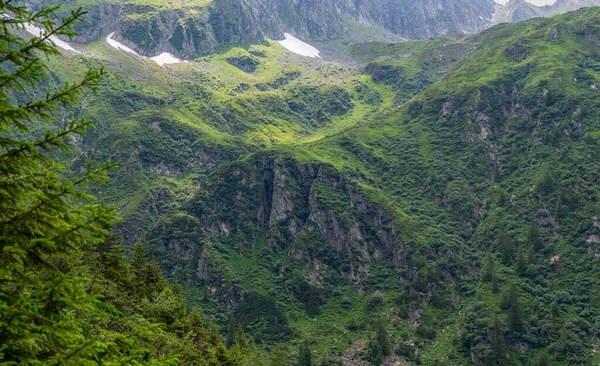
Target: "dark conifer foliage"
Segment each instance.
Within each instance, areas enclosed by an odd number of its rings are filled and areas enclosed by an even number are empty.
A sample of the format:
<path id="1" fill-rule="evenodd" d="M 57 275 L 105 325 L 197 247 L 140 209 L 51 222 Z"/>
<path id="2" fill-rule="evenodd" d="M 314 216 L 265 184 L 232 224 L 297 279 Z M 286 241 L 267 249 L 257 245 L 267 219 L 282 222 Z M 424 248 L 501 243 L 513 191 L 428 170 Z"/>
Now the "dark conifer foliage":
<path id="1" fill-rule="evenodd" d="M 491 330 L 491 353 L 489 358 L 487 364 L 492 365 L 507 365 L 507 354 L 504 333 L 502 329 L 502 326 L 498 318 L 496 316 L 493 326 Z"/>
<path id="2" fill-rule="evenodd" d="M 68 119 L 56 124 L 54 117 L 57 108 L 74 109 L 82 94 L 95 91 L 104 71 L 91 69 L 80 82 L 53 89 L 48 84 L 49 72 L 42 58 L 60 53 L 50 40 L 51 36 L 73 37 L 73 27 L 86 12 L 76 10 L 56 24 L 55 8 L 43 8 L 38 11 L 29 10 L 24 3 L 8 0 L 0 0 L 0 253 L 0 364 L 28 365 L 188 365 L 260 364 L 262 359 L 241 330 L 236 333 L 232 350 L 225 348 L 218 333 L 209 329 L 200 313 L 188 311 L 179 288 L 168 284 L 162 275 L 158 264 L 149 259 L 142 241 L 135 245 L 132 262 L 126 260 L 120 238 L 110 234 L 117 217 L 112 206 L 100 204 L 88 192 L 88 186 L 105 183 L 108 171 L 116 165 L 107 162 L 97 166 L 87 163 L 79 175 L 68 173 L 61 158 L 71 153 L 70 144 L 74 136 L 85 136 L 86 130 L 93 127 L 88 120 Z M 27 39 L 21 37 L 27 24 L 41 27 L 41 34 Z M 33 133 L 33 125 L 44 127 L 41 135 Z M 41 93 L 28 93 L 37 88 L 49 88 Z M 41 94 L 39 98 L 26 97 Z"/>
<path id="3" fill-rule="evenodd" d="M 0 1 L 0 251 L 0 275 L 2 279 L 0 294 L 0 332 L 2 340 L 1 361 L 28 364 L 42 361 L 52 364 L 84 364 L 105 357 L 105 350 L 112 342 L 93 335 L 87 325 L 89 320 L 82 314 L 89 314 L 97 302 L 97 297 L 86 291 L 89 281 L 80 267 L 82 263 L 81 248 L 102 243 L 108 233 L 107 229 L 115 216 L 113 209 L 96 203 L 85 191 L 86 184 L 104 182 L 109 163 L 96 167 L 89 164 L 83 175 L 74 177 L 64 173 L 64 164 L 52 156 L 58 151 L 69 152 L 67 141 L 73 135 L 84 135 L 90 121 L 73 119 L 64 122 L 61 127 L 48 126 L 44 135 L 40 137 L 28 135 L 33 120 L 49 122 L 53 111 L 60 105 L 72 106 L 86 89 L 95 89 L 103 71 L 89 71 L 81 82 L 67 85 L 57 90 L 48 90 L 44 98 L 15 102 L 14 93 L 31 88 L 48 76 L 40 57 L 45 54 L 58 54 L 57 50 L 48 40 L 51 35 L 73 36 L 72 26 L 82 17 L 83 11 L 75 11 L 59 25 L 50 18 L 54 9 L 44 9 L 36 13 L 10 1 Z M 31 22 L 43 27 L 43 35 L 26 40 L 16 34 Z M 112 359 L 124 350 L 113 347 Z"/>
<path id="4" fill-rule="evenodd" d="M 368 357 L 369 361 L 373 364 L 378 365 L 382 364 L 386 357 L 390 355 L 391 351 L 390 343 L 388 338 L 388 334 L 386 330 L 384 321 L 382 317 L 378 316 L 375 321 L 375 336 L 369 343 Z"/>
<path id="5" fill-rule="evenodd" d="M 523 319 L 523 315 L 521 307 L 519 300 L 519 296 L 518 291 L 516 285 L 512 284 L 510 287 L 508 295 L 509 300 L 508 317 L 508 321 L 509 327 L 514 338 L 518 338 L 524 335 L 525 329 Z"/>
<path id="6" fill-rule="evenodd" d="M 298 361 L 297 365 L 300 366 L 312 366 L 312 356 L 310 346 L 308 339 L 305 339 L 300 345 L 298 353 Z"/>

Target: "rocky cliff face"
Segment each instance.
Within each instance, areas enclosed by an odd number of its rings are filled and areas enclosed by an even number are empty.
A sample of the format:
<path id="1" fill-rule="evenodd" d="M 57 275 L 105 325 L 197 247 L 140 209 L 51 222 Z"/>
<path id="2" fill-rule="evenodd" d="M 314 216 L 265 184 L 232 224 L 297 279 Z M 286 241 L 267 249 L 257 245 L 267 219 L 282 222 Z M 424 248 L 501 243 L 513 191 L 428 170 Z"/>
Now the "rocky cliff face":
<path id="1" fill-rule="evenodd" d="M 137 14 L 133 14 L 124 18 L 120 28 L 122 38 L 133 47 L 138 49 L 142 54 L 155 55 L 164 52 L 170 52 L 181 57 L 186 58 L 214 53 L 224 46 L 232 44 L 260 44 L 265 42 L 260 28 L 247 2 L 241 1 L 215 0 L 210 6 L 180 10 L 171 10 L 154 13 L 149 16 L 141 17 Z"/>
<path id="2" fill-rule="evenodd" d="M 373 0 L 368 2 L 359 0 L 241 0 L 214 0 L 206 5 L 175 5 L 167 2 L 160 6 L 128 1 L 119 2 L 103 1 L 82 4 L 87 11 L 86 22 L 76 28 L 79 34 L 74 41 L 86 43 L 115 31 L 115 38 L 146 56 L 153 56 L 166 51 L 183 58 L 191 58 L 216 52 L 227 45 L 260 44 L 265 43 L 264 35 L 274 39 L 282 39 L 285 31 L 305 40 L 327 40 L 343 38 L 354 38 L 365 39 L 364 29 L 372 29 L 407 39 L 417 39 L 449 34 L 475 33 L 495 24 L 506 22 L 517 22 L 536 17 L 549 16 L 600 4 L 600 0 L 559 0 L 552 6 L 539 7 L 522 0 L 511 0 L 505 5 L 498 5 L 492 0 Z M 34 7 L 43 4 L 37 0 L 32 2 Z M 72 0 L 70 6 L 76 6 L 79 0 Z"/>
<path id="3" fill-rule="evenodd" d="M 149 236 L 160 256 L 164 256 L 163 267 L 171 276 L 195 283 L 203 283 L 229 307 L 234 306 L 241 296 L 241 290 L 226 280 L 230 275 L 219 257 L 211 249 L 212 242 L 224 241 L 241 253 L 253 248 L 261 242 L 267 242 L 263 252 L 266 257 L 280 252 L 288 258 L 274 270 L 288 281 L 288 293 L 304 302 L 302 294 L 310 287 L 317 297 L 327 283 L 326 278 L 334 272 L 346 282 L 361 291 L 376 267 L 384 265 L 395 270 L 398 281 L 425 297 L 445 287 L 430 278 L 424 278 L 419 265 L 410 260 L 405 237 L 393 213 L 372 200 L 358 185 L 325 165 L 300 163 L 292 158 L 275 158 L 266 154 L 260 154 L 246 161 L 239 161 L 217 173 L 204 191 L 186 205 L 186 212 L 164 219 Z M 302 268 L 301 276 L 288 274 L 289 268 Z M 301 291 L 297 286 L 299 281 L 305 283 Z"/>
<path id="4" fill-rule="evenodd" d="M 487 0 L 466 1 L 460 0 L 403 1 L 393 0 L 386 0 L 382 1 L 366 2 L 353 1 L 353 6 L 346 15 L 365 25 L 378 25 L 396 34 L 409 39 L 415 39 L 455 33 L 475 32 L 485 28 L 489 23 L 489 16 L 493 10 L 494 2 Z"/>
<path id="5" fill-rule="evenodd" d="M 192 58 L 216 52 L 225 46 L 233 44 L 264 44 L 263 28 L 271 35 L 276 36 L 280 35 L 269 26 L 268 19 L 259 22 L 247 1 L 214 0 L 206 6 L 194 6 L 174 7 L 173 5 L 160 7 L 152 5 L 141 5 L 137 3 L 100 1 L 93 4 L 85 4 L 84 9 L 88 11 L 84 22 L 75 27 L 78 34 L 74 42 L 86 43 L 114 32 L 117 39 L 145 56 L 154 56 L 164 52 L 169 52 L 181 58 Z"/>
<path id="6" fill-rule="evenodd" d="M 493 24 L 509 22 L 514 23 L 523 21 L 537 17 L 548 17 L 573 11 L 587 7 L 600 6 L 600 0 L 557 0 L 553 5 L 541 6 L 537 6 L 530 3 L 525 0 L 512 0 L 504 5 L 497 5 L 495 14 L 493 18 Z"/>
<path id="7" fill-rule="evenodd" d="M 394 264 L 399 271 L 408 273 L 404 258 L 404 245 L 400 237 L 400 232 L 395 228 L 393 215 L 385 211 L 369 200 L 355 185 L 324 167 L 300 164 L 292 160 L 264 157 L 256 160 L 250 166 L 238 163 L 220 174 L 209 194 L 212 198 L 199 197 L 190 204 L 189 214 L 200 219 L 206 232 L 215 237 L 232 238 L 241 246 L 253 246 L 259 237 L 265 233 L 269 249 L 275 251 L 289 249 L 297 253 L 304 253 L 299 258 L 312 258 L 328 267 L 338 267 L 342 262 L 350 265 L 344 268 L 337 268 L 351 281 L 359 284 L 369 271 L 369 262 L 382 260 L 384 252 L 387 258 L 393 258 Z M 333 261 L 330 257 L 337 257 L 339 261 Z M 222 207 L 230 207 L 225 212 Z"/>
<path id="8" fill-rule="evenodd" d="M 234 44 L 264 43 L 263 34 L 275 39 L 282 39 L 285 31 L 305 40 L 327 40 L 351 37 L 362 32 L 359 28 L 380 29 L 407 39 L 415 39 L 455 33 L 472 33 L 483 29 L 489 25 L 494 8 L 494 0 L 427 0 L 418 2 L 405 0 L 380 0 L 365 2 L 358 0 L 318 0 L 295 1 L 291 0 L 215 0 L 205 6 L 143 5 L 126 1 L 122 2 L 101 1 L 83 4 L 87 11 L 86 22 L 77 27 L 79 35 L 74 41 L 85 43 L 115 31 L 116 38 L 144 55 L 152 56 L 164 52 L 170 52 L 180 57 L 188 58 L 213 53 L 225 45 Z"/>
<path id="9" fill-rule="evenodd" d="M 505 23 L 514 23 L 537 17 L 547 16 L 549 14 L 551 6 L 539 7 L 532 4 L 524 0 L 513 0 L 504 5 L 497 4 L 496 12 L 494 15 L 494 24 Z"/>
<path id="10" fill-rule="evenodd" d="M 550 15 L 560 14 L 577 10 L 582 8 L 589 7 L 600 6 L 600 0 L 557 0 L 555 4 L 552 5 Z"/>
<path id="11" fill-rule="evenodd" d="M 493 12 L 494 4 L 493 0 L 430 0 L 422 1 L 388 0 L 363 1 L 355 0 L 336 1 L 332 0 L 319 1 L 265 0 L 251 0 L 253 6 L 268 9 L 273 9 L 271 14 L 279 19 L 283 28 L 305 39 L 325 40 L 346 37 L 351 30 L 353 23 L 368 28 L 381 28 L 407 39 L 423 38 L 452 33 L 474 32 L 485 28 L 489 23 L 490 16 Z"/>
<path id="12" fill-rule="evenodd" d="M 496 4 L 493 0 L 374 0 L 370 1 L 352 0 L 308 0 L 304 1 L 290 0 L 249 0 L 258 18 L 268 20 L 269 30 L 275 29 L 273 24 L 279 24 L 279 28 L 294 34 L 303 39 L 326 40 L 351 36 L 353 27 L 360 26 L 370 29 L 382 29 L 407 39 L 417 39 L 449 34 L 473 33 L 478 32 L 494 24 L 506 22 L 518 22 L 537 17 L 545 17 L 577 10 L 584 7 L 600 6 L 600 0 L 558 0 L 554 5 L 540 7 L 523 0 L 511 0 L 504 6 Z"/>

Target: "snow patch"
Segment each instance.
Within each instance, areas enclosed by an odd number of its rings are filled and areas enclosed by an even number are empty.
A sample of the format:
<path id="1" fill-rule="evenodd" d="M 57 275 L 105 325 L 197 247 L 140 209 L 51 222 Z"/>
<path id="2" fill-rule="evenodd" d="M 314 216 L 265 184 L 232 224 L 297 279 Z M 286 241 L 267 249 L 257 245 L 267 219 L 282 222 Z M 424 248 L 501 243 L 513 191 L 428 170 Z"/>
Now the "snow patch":
<path id="1" fill-rule="evenodd" d="M 58 47 L 63 49 L 77 53 L 81 53 L 81 52 L 72 47 L 70 44 L 64 41 L 53 35 L 47 38 Z M 42 38 L 44 33 L 41 28 L 29 23 L 25 23 L 24 26 L 26 31 L 34 36 Z"/>
<path id="2" fill-rule="evenodd" d="M 300 40 L 289 33 L 285 33 L 285 40 L 277 41 L 280 45 L 292 52 L 304 56 L 314 58 L 319 58 L 320 51 L 316 48 Z"/>
<path id="3" fill-rule="evenodd" d="M 168 64 L 173 64 L 182 62 L 183 61 L 168 52 L 164 52 L 159 55 L 149 58 L 155 62 L 162 67 Z M 106 38 L 107 43 L 114 48 L 118 50 L 126 52 L 140 57 L 145 57 L 138 54 L 137 52 L 123 44 L 117 41 L 113 37 L 116 32 L 111 32 Z"/>
<path id="4" fill-rule="evenodd" d="M 151 60 L 155 61 L 158 64 L 163 67 L 167 64 L 174 64 L 182 62 L 181 59 L 178 58 L 171 54 L 167 52 L 164 52 L 159 55 L 151 58 Z"/>
<path id="5" fill-rule="evenodd" d="M 115 32 L 111 32 L 106 38 L 107 43 L 115 49 L 130 53 L 134 55 L 139 55 L 137 52 L 123 44 L 113 39 Z"/>

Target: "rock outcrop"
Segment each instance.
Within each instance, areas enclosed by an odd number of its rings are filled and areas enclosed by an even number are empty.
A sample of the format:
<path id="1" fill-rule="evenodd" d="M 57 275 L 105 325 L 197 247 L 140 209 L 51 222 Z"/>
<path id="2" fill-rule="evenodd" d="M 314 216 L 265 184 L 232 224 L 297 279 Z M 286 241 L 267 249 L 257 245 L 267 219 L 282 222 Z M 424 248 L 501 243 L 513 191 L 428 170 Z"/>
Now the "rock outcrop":
<path id="1" fill-rule="evenodd" d="M 320 1 L 310 0 L 304 1 L 280 0 L 251 0 L 253 6 L 272 10 L 271 15 L 278 18 L 283 28 L 303 39 L 326 40 L 347 37 L 354 26 L 376 29 L 382 29 L 407 39 L 415 39 L 455 33 L 475 32 L 483 29 L 488 25 L 494 9 L 494 0 L 425 0 L 421 1 L 403 0 L 374 0 L 370 1 L 350 0 L 339 1 L 331 0 Z"/>
<path id="2" fill-rule="evenodd" d="M 273 159 L 266 157 L 254 161 L 252 166 L 238 164 L 221 173 L 210 192 L 211 199 L 194 200 L 190 205 L 189 213 L 203 223 L 204 231 L 215 237 L 232 238 L 241 246 L 254 246 L 256 240 L 265 233 L 270 251 L 291 250 L 298 253 L 297 258 L 310 258 L 340 271 L 353 283 L 360 284 L 370 270 L 370 263 L 380 261 L 384 258 L 391 259 L 397 270 L 411 277 L 404 255 L 404 246 L 399 230 L 395 228 L 393 215 L 368 199 L 356 185 L 325 167 L 308 164 L 301 164 L 291 159 Z M 331 261 L 332 256 L 339 260 Z"/>
<path id="3" fill-rule="evenodd" d="M 87 12 L 84 17 L 85 21 L 75 26 L 78 35 L 74 38 L 75 42 L 86 43 L 115 32 L 114 38 L 130 47 L 140 54 L 147 56 L 154 56 L 167 51 L 181 58 L 192 58 L 214 53 L 228 45 L 266 44 L 262 29 L 268 29 L 270 35 L 279 35 L 268 27 L 268 22 L 264 21 L 259 24 L 254 12 L 246 0 L 212 0 L 208 5 L 202 6 L 189 5 L 175 7 L 172 3 L 168 6 L 147 5 L 125 1 L 121 2 L 99 1 L 85 4 L 84 8 Z M 50 5 L 45 2 L 34 1 L 32 6 Z"/>
<path id="4" fill-rule="evenodd" d="M 553 5 L 537 6 L 525 0 L 511 0 L 504 5 L 497 4 L 493 20 L 493 24 L 506 23 L 515 23 L 538 17 L 548 17 L 573 11 L 586 7 L 600 6 L 600 0 L 557 0 Z"/>

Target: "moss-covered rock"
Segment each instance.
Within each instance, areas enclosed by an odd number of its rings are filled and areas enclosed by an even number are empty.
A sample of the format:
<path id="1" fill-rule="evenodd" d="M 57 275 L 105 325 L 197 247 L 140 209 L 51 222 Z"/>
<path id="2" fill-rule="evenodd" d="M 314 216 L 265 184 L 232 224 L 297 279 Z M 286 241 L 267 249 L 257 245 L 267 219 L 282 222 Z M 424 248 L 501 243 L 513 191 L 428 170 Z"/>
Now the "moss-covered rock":
<path id="1" fill-rule="evenodd" d="M 371 76 L 373 81 L 378 83 L 382 83 L 388 85 L 398 87 L 403 83 L 406 77 L 406 71 L 401 67 L 396 65 L 379 62 L 370 62 L 364 69 L 364 73 Z"/>
<path id="2" fill-rule="evenodd" d="M 226 61 L 230 64 L 240 69 L 241 70 L 249 73 L 254 72 L 260 63 L 255 57 L 248 55 L 241 55 L 239 56 L 226 58 Z"/>

